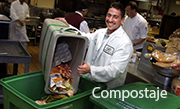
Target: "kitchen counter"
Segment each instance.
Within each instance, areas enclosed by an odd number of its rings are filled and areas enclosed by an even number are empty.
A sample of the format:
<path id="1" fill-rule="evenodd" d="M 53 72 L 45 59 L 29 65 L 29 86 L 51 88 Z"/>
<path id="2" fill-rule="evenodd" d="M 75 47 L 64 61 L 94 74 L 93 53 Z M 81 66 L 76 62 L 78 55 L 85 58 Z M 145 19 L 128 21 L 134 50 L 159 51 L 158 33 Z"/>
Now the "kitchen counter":
<path id="1" fill-rule="evenodd" d="M 2 40 L 1 40 L 0 43 L 0 63 L 12 63 L 14 64 L 13 71 L 13 75 L 17 75 L 18 65 L 20 63 L 24 63 L 24 73 L 28 73 L 29 71 L 29 67 L 31 60 L 31 56 L 28 52 L 22 45 L 19 41 Z M 3 73 L 2 71 L 1 74 L 0 72 L 1 76 L 4 76 L 5 74 L 5 77 L 9 75 Z"/>
<path id="2" fill-rule="evenodd" d="M 149 30 L 147 34 L 151 36 L 155 36 L 160 34 L 159 33 L 160 29 L 151 27 L 147 29 Z"/>
<path id="3" fill-rule="evenodd" d="M 155 84 L 162 89 L 167 90 L 169 93 L 171 88 L 169 87 L 171 86 L 165 86 L 161 84 L 159 84 L 154 80 L 154 76 L 147 73 L 138 69 L 139 62 L 139 58 L 138 57 L 135 63 L 130 62 L 128 68 L 128 73 L 126 79 L 125 84 L 136 82 L 152 83 L 153 83 Z"/>
<path id="4" fill-rule="evenodd" d="M 128 68 L 127 78 L 126 79 L 125 84 L 136 82 L 152 83 L 150 82 L 153 81 L 152 78 L 153 76 L 152 75 L 148 75 L 148 74 L 138 69 L 139 60 L 138 57 L 135 63 L 130 62 Z"/>
<path id="5" fill-rule="evenodd" d="M 146 19 L 148 23 L 152 26 L 156 26 L 159 25 L 160 26 L 162 21 L 159 19 L 160 20 L 152 19 L 146 18 L 148 19 Z"/>
<path id="6" fill-rule="evenodd" d="M 0 21 L 6 21 L 10 22 L 10 20 L 7 16 L 0 14 Z"/>
<path id="7" fill-rule="evenodd" d="M 147 18 L 146 20 L 149 22 L 153 22 L 160 23 L 162 22 L 161 19 L 151 19 Z"/>

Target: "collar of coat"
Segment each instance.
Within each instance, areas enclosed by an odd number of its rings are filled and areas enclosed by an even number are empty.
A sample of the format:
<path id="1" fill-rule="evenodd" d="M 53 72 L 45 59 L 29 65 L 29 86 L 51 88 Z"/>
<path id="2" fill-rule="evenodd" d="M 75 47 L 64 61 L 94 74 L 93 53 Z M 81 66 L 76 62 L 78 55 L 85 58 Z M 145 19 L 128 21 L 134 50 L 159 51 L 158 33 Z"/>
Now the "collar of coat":
<path id="1" fill-rule="evenodd" d="M 113 32 L 114 33 L 109 34 L 109 37 L 113 36 L 114 37 L 121 37 L 124 32 L 125 32 L 123 28 L 122 29 L 122 24 L 118 29 Z M 106 28 L 106 33 L 108 30 L 108 28 Z"/>

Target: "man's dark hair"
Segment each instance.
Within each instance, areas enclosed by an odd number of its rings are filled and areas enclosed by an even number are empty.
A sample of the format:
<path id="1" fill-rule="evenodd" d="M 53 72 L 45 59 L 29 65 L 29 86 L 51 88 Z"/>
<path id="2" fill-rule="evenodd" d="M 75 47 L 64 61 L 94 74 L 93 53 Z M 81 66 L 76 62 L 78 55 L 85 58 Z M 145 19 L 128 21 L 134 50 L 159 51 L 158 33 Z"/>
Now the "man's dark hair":
<path id="1" fill-rule="evenodd" d="M 88 6 L 86 1 L 79 1 L 78 5 L 77 6 L 77 10 L 83 11 L 83 9 L 88 9 Z"/>
<path id="2" fill-rule="evenodd" d="M 176 16 L 176 14 L 177 13 L 173 12 L 169 15 Z"/>
<path id="3" fill-rule="evenodd" d="M 111 9 L 112 7 L 117 9 L 118 10 L 122 11 L 121 12 L 121 18 L 123 18 L 125 13 L 125 9 L 123 5 L 121 3 L 117 2 L 113 2 L 110 6 Z"/>
<path id="4" fill-rule="evenodd" d="M 136 2 L 132 1 L 131 1 L 125 6 L 130 6 L 131 10 L 134 10 L 134 8 L 137 12 L 137 6 Z"/>

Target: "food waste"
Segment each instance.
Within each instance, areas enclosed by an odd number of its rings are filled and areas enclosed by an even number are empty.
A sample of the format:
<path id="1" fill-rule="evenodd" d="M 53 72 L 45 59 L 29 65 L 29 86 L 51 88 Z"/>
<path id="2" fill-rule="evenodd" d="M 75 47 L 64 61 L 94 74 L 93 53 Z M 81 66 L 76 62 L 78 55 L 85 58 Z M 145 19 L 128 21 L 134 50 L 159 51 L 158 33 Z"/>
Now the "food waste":
<path id="1" fill-rule="evenodd" d="M 160 51 L 158 50 L 154 50 L 151 54 L 151 56 L 158 62 L 155 62 L 156 65 L 161 67 L 168 68 L 175 68 L 175 70 L 179 70 L 180 62 L 180 60 L 178 56 L 172 54 L 168 54 Z"/>
<path id="2" fill-rule="evenodd" d="M 73 96 L 73 88 L 72 86 L 73 78 L 71 74 L 72 71 L 71 70 L 69 66 L 67 65 L 69 64 L 60 64 L 60 65 L 56 67 L 52 67 L 51 69 L 50 78 L 50 84 L 49 91 L 50 91 L 55 94 L 53 95 L 49 95 L 48 97 L 41 100 L 34 101 L 37 103 L 42 105 L 43 104 L 44 104 L 54 101 L 63 99 Z"/>
<path id="3" fill-rule="evenodd" d="M 165 53 L 171 53 L 171 54 L 180 52 L 180 28 L 176 29 L 169 37 L 169 41 L 165 47 L 167 47 Z"/>
<path id="4" fill-rule="evenodd" d="M 35 102 L 38 104 L 42 105 L 55 101 L 65 99 L 69 97 L 66 95 L 61 95 L 55 94 L 53 95 L 49 95 L 49 96 L 44 98 L 41 100 L 36 100 Z"/>

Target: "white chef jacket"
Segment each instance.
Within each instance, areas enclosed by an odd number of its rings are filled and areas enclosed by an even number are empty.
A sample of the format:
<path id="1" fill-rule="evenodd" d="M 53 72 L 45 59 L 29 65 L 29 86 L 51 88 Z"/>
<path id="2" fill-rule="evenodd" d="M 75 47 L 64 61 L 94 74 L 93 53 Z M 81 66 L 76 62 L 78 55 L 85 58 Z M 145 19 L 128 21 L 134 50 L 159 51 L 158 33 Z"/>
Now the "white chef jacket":
<path id="1" fill-rule="evenodd" d="M 98 30 L 94 33 L 88 35 L 86 34 L 89 40 L 89 46 L 86 57 L 85 61 L 90 65 L 91 69 L 91 73 L 86 74 L 88 77 L 97 82 L 105 82 L 107 86 L 107 90 L 108 89 L 120 86 L 124 84 L 126 78 L 127 72 L 127 68 L 128 64 L 133 52 L 133 48 L 131 40 L 129 38 L 126 33 L 123 29 L 121 25 L 117 30 L 110 34 L 108 38 L 103 42 L 104 35 L 105 35 L 107 31 L 107 27 L 106 29 L 100 29 Z"/>
<path id="2" fill-rule="evenodd" d="M 81 22 L 80 25 L 80 31 L 87 33 L 91 32 L 89 30 L 89 28 L 87 22 L 85 20 Z M 83 18 L 83 16 L 80 12 L 76 11 L 74 12 L 82 16 Z"/>
<path id="3" fill-rule="evenodd" d="M 11 6 L 10 15 L 11 21 L 12 19 L 10 26 L 10 38 L 11 40 L 15 40 L 23 42 L 29 42 L 28 35 L 27 37 L 26 30 L 25 20 L 28 16 L 29 18 L 29 8 L 28 6 L 24 1 L 23 5 L 21 5 L 19 0 L 15 0 L 17 1 L 12 2 Z M 24 22 L 24 26 L 20 26 L 16 21 L 17 19 L 18 21 L 18 19 Z"/>
<path id="4" fill-rule="evenodd" d="M 145 39 L 147 36 L 148 29 L 147 28 L 147 22 L 138 12 L 137 15 L 135 17 L 131 18 L 127 16 L 125 19 L 124 24 L 123 22 L 123 27 L 126 32 L 130 38 L 133 44 L 135 42 L 140 38 Z M 144 42 L 136 45 L 135 48 L 136 49 L 142 49 L 145 41 Z"/>

